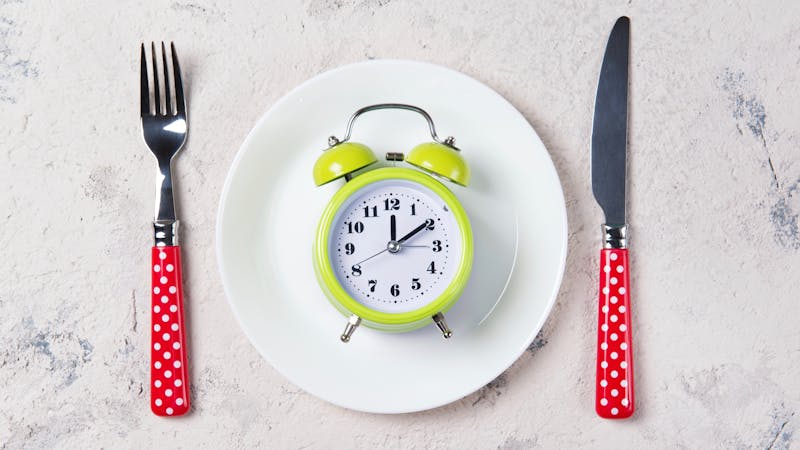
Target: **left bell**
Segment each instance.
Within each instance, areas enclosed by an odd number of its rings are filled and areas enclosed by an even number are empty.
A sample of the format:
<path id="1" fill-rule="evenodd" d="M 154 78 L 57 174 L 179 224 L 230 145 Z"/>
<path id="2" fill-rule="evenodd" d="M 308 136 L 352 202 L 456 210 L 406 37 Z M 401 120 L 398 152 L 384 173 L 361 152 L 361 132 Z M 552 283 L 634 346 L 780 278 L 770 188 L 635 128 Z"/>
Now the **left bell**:
<path id="1" fill-rule="evenodd" d="M 374 163 L 378 160 L 371 149 L 363 144 L 352 142 L 343 142 L 335 145 L 324 151 L 315 164 L 313 170 L 313 175 L 316 185 L 320 186 L 335 180 Z"/>

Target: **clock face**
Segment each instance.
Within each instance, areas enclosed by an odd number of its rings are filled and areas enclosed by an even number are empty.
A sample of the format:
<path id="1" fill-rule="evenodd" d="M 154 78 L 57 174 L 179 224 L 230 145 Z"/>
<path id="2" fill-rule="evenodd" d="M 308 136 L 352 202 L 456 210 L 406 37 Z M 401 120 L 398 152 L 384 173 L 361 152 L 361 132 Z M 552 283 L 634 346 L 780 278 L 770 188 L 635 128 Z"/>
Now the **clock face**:
<path id="1" fill-rule="evenodd" d="M 364 186 L 343 203 L 333 220 L 328 249 L 333 270 L 340 284 L 351 297 L 365 306 L 378 311 L 390 313 L 403 313 L 418 309 L 438 298 L 450 284 L 456 275 L 463 251 L 462 236 L 454 215 L 443 199 L 426 187 L 409 180 L 386 179 Z"/>

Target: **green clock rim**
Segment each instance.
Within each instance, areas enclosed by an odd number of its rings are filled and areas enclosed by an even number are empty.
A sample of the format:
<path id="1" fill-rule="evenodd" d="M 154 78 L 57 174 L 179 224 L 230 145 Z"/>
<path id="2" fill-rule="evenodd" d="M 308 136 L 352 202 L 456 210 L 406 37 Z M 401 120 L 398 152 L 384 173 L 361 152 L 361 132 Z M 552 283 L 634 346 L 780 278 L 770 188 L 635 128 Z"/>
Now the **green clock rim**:
<path id="1" fill-rule="evenodd" d="M 373 170 L 355 177 L 336 192 L 322 214 L 317 231 L 314 248 L 314 258 L 318 281 L 324 284 L 324 290 L 327 295 L 349 312 L 358 316 L 363 320 L 383 325 L 404 325 L 430 318 L 437 313 L 446 311 L 453 304 L 465 287 L 470 275 L 473 258 L 473 239 L 471 227 L 468 217 L 463 207 L 454 194 L 440 182 L 430 176 L 415 169 L 387 167 Z M 360 189 L 374 182 L 392 179 L 406 180 L 416 182 L 431 190 L 445 201 L 453 214 L 460 231 L 463 251 L 456 270 L 456 275 L 440 296 L 430 303 L 416 310 L 400 313 L 390 313 L 373 310 L 363 305 L 351 297 L 340 284 L 335 274 L 327 251 L 330 233 L 336 213 L 350 196 Z"/>

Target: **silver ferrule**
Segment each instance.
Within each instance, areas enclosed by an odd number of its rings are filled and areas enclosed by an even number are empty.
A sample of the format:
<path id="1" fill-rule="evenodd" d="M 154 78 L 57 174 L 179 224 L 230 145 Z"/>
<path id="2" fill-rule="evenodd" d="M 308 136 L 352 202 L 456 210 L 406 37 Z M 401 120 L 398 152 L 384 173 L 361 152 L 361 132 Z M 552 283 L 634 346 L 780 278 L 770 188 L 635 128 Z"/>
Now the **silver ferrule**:
<path id="1" fill-rule="evenodd" d="M 361 323 L 361 318 L 354 314 L 349 317 L 348 322 L 343 333 L 340 337 L 340 340 L 345 343 L 349 342 L 352 335 Z"/>
<path id="2" fill-rule="evenodd" d="M 603 247 L 607 249 L 624 249 L 628 248 L 628 239 L 627 224 L 621 225 L 611 225 L 603 224 L 602 228 L 603 230 Z"/>
<path id="3" fill-rule="evenodd" d="M 159 247 L 162 246 L 178 246 L 178 228 L 179 224 L 178 220 L 164 220 L 160 221 L 158 220 L 153 222 L 154 230 L 154 236 L 155 246 Z"/>
<path id="4" fill-rule="evenodd" d="M 431 317 L 439 329 L 445 339 L 448 339 L 452 337 L 452 331 L 448 326 L 446 322 L 443 314 L 440 312 Z"/>

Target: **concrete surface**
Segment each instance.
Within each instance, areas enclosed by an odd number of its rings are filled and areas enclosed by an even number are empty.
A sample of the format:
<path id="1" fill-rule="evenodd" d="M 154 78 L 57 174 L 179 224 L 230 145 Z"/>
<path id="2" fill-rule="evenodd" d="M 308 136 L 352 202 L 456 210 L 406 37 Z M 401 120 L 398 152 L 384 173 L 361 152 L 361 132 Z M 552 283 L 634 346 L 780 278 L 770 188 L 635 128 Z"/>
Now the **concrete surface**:
<path id="1" fill-rule="evenodd" d="M 800 137 L 797 106 L 800 102 L 800 4 L 793 2 L 700 1 L 532 2 L 349 0 L 173 2 L 32 2 L 1 0 L 0 5 L 0 249 L 0 447 L 129 448 L 607 448 L 797 448 L 800 441 Z M 570 221 L 570 258 L 557 305 L 535 345 L 503 375 L 478 392 L 438 410 L 399 416 L 375 416 L 338 409 L 298 390 L 263 361 L 241 333 L 222 294 L 213 248 L 215 213 L 223 180 L 237 148 L 260 114 L 291 88 L 322 71 L 367 58 L 405 58 L 434 62 L 460 70 L 492 86 L 521 110 L 537 130 L 553 156 L 565 189 Z M 191 138 L 177 161 L 195 410 L 177 421 L 156 418 L 149 413 L 147 388 L 150 224 L 154 163 L 141 141 L 138 119 L 138 42 L 175 39 L 190 92 Z M 632 89 L 630 131 L 630 201 L 638 412 L 632 420 L 615 422 L 598 419 L 592 410 L 599 211 L 591 197 L 588 150 L 594 93 L 603 47 L 616 16 L 632 16 Z"/>

